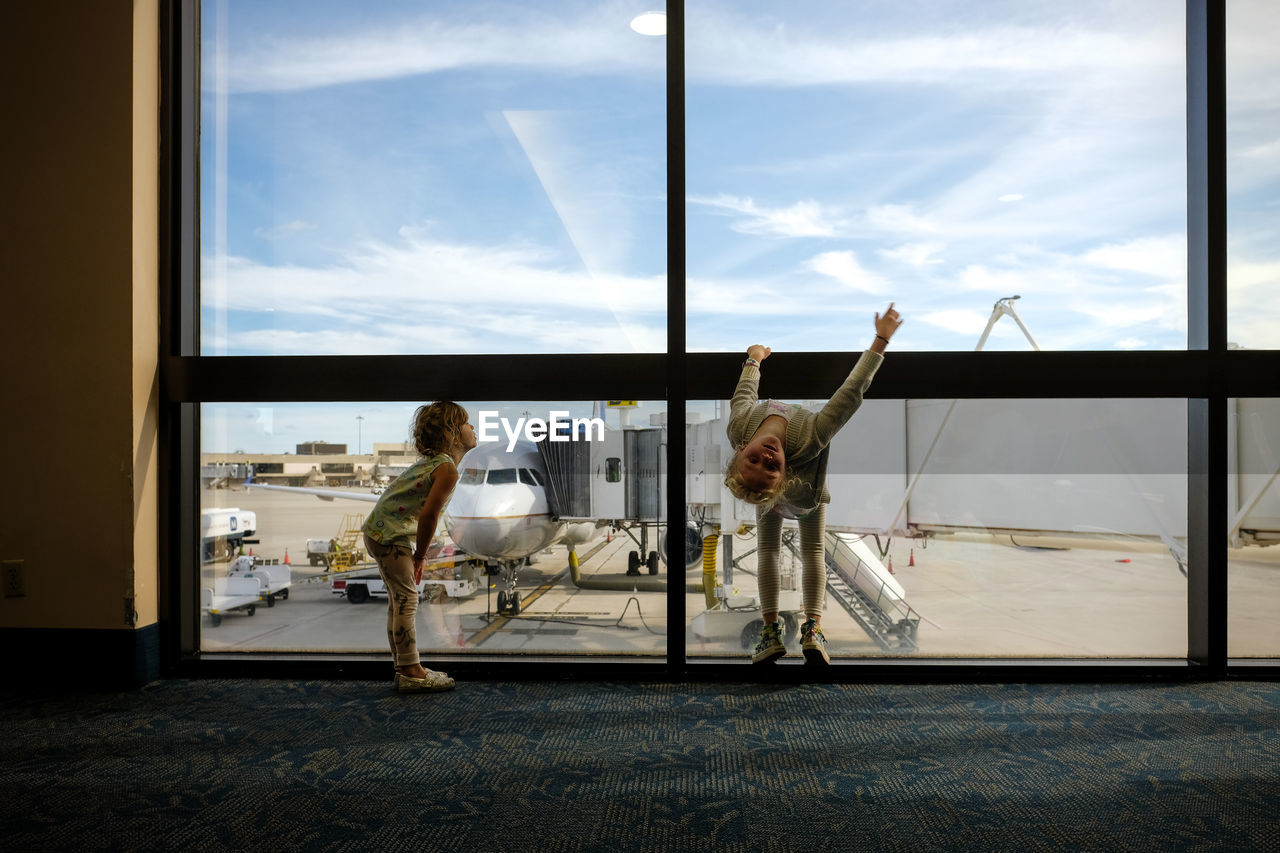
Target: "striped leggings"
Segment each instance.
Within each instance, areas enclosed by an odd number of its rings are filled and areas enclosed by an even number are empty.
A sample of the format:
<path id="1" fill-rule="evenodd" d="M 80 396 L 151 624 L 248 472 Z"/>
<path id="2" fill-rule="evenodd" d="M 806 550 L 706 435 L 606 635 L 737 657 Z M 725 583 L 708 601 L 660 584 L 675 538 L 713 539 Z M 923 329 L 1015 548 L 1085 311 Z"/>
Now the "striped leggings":
<path id="1" fill-rule="evenodd" d="M 805 613 L 820 616 L 824 608 L 826 572 L 824 546 L 826 503 L 820 503 L 811 513 L 798 521 L 803 568 L 802 579 L 802 599 Z M 758 547 L 757 556 L 758 585 L 762 613 L 777 613 L 780 587 L 779 565 L 783 516 L 770 510 L 757 514 Z"/>

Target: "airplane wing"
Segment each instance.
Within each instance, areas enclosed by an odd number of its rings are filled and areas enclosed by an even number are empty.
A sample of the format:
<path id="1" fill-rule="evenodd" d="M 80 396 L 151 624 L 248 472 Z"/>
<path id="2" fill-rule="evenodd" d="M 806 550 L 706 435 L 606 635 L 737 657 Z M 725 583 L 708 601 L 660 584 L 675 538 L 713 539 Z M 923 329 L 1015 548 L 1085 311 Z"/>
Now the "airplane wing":
<path id="1" fill-rule="evenodd" d="M 376 503 L 380 496 L 370 493 L 354 492 L 342 490 L 312 487 L 299 487 L 270 485 L 249 481 L 245 481 L 244 485 L 246 489 L 257 489 L 278 491 L 299 494 L 310 494 L 327 501 L 342 499 Z"/>

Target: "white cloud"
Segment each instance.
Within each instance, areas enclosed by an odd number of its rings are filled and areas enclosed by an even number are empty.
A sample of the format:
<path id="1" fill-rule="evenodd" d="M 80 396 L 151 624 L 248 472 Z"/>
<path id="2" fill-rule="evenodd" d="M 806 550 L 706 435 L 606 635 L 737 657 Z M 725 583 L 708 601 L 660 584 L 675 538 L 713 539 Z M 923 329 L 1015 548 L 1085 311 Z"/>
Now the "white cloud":
<path id="1" fill-rule="evenodd" d="M 878 254 L 886 259 L 916 267 L 941 264 L 943 260 L 934 256 L 944 248 L 944 244 L 932 242 L 923 243 L 909 243 L 901 245 L 893 249 L 883 249 L 877 250 Z"/>
<path id="2" fill-rule="evenodd" d="M 940 20 L 934 32 L 919 33 L 919 21 L 944 18 L 948 7 L 944 4 L 927 12 L 920 10 L 910 19 L 917 32 L 909 34 L 887 32 L 888 27 L 903 20 L 890 15 L 877 20 L 862 16 L 842 15 L 836 22 L 815 14 L 806 19 L 789 16 L 785 25 L 737 10 L 731 5 L 690 9 L 687 26 L 691 43 L 687 52 L 690 81 L 773 86 L 820 85 L 884 81 L 937 83 L 971 89 L 980 82 L 1005 87 L 1042 87 L 1048 81 L 1090 73 L 1138 74 L 1154 66 L 1179 67 L 1183 57 L 1166 31 L 1179 23 L 1176 17 L 1151 15 L 1143 27 L 1117 25 L 1114 31 L 1046 22 L 1044 26 L 1022 26 L 967 20 L 962 28 Z M 1158 21 L 1171 21 L 1163 29 Z"/>
<path id="3" fill-rule="evenodd" d="M 848 288 L 871 294 L 886 293 L 888 283 L 881 277 L 863 268 L 852 251 L 833 251 L 820 254 L 809 259 L 805 264 L 806 268 L 835 279 Z"/>
<path id="4" fill-rule="evenodd" d="M 1149 344 L 1146 340 L 1130 337 L 1116 342 L 1114 346 L 1118 349 L 1127 349 L 1125 350 L 1140 349 L 1145 347 Z"/>
<path id="5" fill-rule="evenodd" d="M 391 345 L 404 352 L 466 352 L 468 340 L 482 351 L 521 351 L 533 341 L 559 351 L 651 351 L 665 349 L 665 276 L 590 275 L 576 266 L 569 270 L 557 265 L 558 258 L 544 247 L 526 243 L 485 246 L 451 244 L 434 239 L 426 228 L 403 228 L 398 243 L 371 242 L 345 254 L 339 263 L 326 267 L 274 266 L 238 257 L 227 258 L 225 281 L 216 281 L 216 265 L 206 258 L 205 274 L 210 286 L 203 289 L 206 311 L 275 312 L 279 322 L 293 328 L 321 326 L 333 331 L 313 333 L 237 332 L 212 345 L 271 352 L 386 352 Z M 433 324 L 451 330 L 443 341 L 427 329 Z"/>
<path id="6" fill-rule="evenodd" d="M 308 231 L 315 230 L 317 225 L 303 220 L 295 220 L 284 224 L 272 227 L 263 227 L 255 229 L 254 234 L 260 238 L 273 241 L 282 240 Z"/>
<path id="7" fill-rule="evenodd" d="M 1233 293 L 1263 285 L 1269 285 L 1265 289 L 1268 294 L 1275 294 L 1280 301 L 1280 262 L 1261 263 L 1255 262 L 1244 262 L 1231 259 L 1228 268 L 1228 289 Z M 1251 299 L 1257 298 L 1254 294 L 1250 294 Z"/>
<path id="8" fill-rule="evenodd" d="M 1003 296 L 1019 295 L 1024 291 L 1032 289 L 1036 283 L 1035 279 L 1042 273 L 1043 269 L 993 269 L 981 264 L 968 265 L 962 270 L 956 283 L 961 290 L 986 291 Z"/>
<path id="9" fill-rule="evenodd" d="M 1118 244 L 1108 244 L 1081 255 L 1081 260 L 1088 264 L 1108 269 L 1135 272 L 1166 280 L 1185 281 L 1187 257 L 1186 239 L 1182 234 L 1144 238 Z"/>
<path id="10" fill-rule="evenodd" d="M 617 4 L 604 4 L 573 20 L 539 4 L 535 7 L 508 6 L 500 23 L 474 23 L 470 15 L 457 22 L 438 17 L 424 17 L 393 24 L 377 24 L 361 29 L 320 36 L 285 37 L 267 34 L 254 38 L 245 48 L 237 50 L 226 69 L 227 84 L 231 92 L 288 92 L 354 82 L 388 79 L 465 68 L 501 66 L 567 71 L 627 71 L 661 75 L 664 64 L 664 40 L 640 37 L 627 27 L 628 18 Z"/>
<path id="11" fill-rule="evenodd" d="M 1258 144 L 1247 148 L 1239 152 L 1239 156 L 1245 158 L 1264 161 L 1273 161 L 1280 160 L 1280 139 L 1276 139 L 1268 142 Z"/>
<path id="12" fill-rule="evenodd" d="M 886 204 L 869 208 L 867 212 L 867 221 L 872 227 L 887 231 L 917 233 L 933 233 L 939 230 L 937 225 L 914 213 L 910 205 L 900 204 Z"/>
<path id="13" fill-rule="evenodd" d="M 689 203 L 735 214 L 740 217 L 731 225 L 732 229 L 742 233 L 789 238 L 802 237 L 833 237 L 839 235 L 844 223 L 835 211 L 811 200 L 797 202 L 789 206 L 772 208 L 759 206 L 750 198 L 741 198 L 723 193 L 714 197 L 704 197 L 692 196 L 687 199 Z"/>
<path id="14" fill-rule="evenodd" d="M 931 312 L 921 316 L 920 320 L 925 323 L 957 334 L 973 336 L 975 345 L 978 337 L 985 328 L 990 315 L 964 309 L 951 309 Z"/>
<path id="15" fill-rule="evenodd" d="M 1024 197 L 1023 195 L 1015 193 L 1010 193 L 1008 194 L 1004 194 L 998 197 L 998 201 L 1006 203 L 1021 201 Z"/>

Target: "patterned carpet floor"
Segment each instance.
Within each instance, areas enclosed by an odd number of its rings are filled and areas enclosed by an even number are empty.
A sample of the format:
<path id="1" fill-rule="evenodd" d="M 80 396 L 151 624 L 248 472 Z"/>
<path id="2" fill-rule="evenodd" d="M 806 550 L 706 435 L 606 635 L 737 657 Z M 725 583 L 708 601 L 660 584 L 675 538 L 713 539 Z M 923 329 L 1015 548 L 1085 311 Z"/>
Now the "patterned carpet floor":
<path id="1" fill-rule="evenodd" d="M 130 693 L 7 694 L 0 697 L 0 835 L 5 850 L 508 850 L 573 851 L 1280 850 L 1280 685 L 1273 682 L 1003 685 L 769 685 L 566 682 L 463 682 L 451 693 L 402 697 L 380 682 L 229 680 L 164 680 Z"/>

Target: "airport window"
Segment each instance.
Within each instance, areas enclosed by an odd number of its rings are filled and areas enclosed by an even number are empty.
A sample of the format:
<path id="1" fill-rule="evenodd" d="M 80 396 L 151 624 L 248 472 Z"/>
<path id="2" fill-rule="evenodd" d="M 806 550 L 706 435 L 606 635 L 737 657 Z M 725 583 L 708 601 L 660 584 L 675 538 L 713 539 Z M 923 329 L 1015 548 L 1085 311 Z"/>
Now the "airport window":
<path id="1" fill-rule="evenodd" d="M 206 0 L 201 19 L 200 353 L 207 355 L 450 353 L 657 352 L 665 350 L 665 40 L 632 30 L 629 16 L 589 0 L 479 7 L 470 0 L 383 3 L 361 8 L 299 0 L 264 4 L 251 0 Z"/>
<path id="2" fill-rule="evenodd" d="M 971 351 L 983 336 L 998 299 L 1021 296 L 1016 306 L 1038 348 L 1049 350 L 1156 350 L 1186 346 L 1185 33 L 1181 10 L 1165 0 L 1142 0 L 1127 4 L 1052 2 L 1009 4 L 889 3 L 831 0 L 785 5 L 765 0 L 688 3 L 686 12 L 688 341 L 696 349 L 736 351 L 755 341 L 788 350 L 835 351 L 862 348 L 871 337 L 871 316 L 892 300 L 912 309 L 894 349 Z M 1010 321 L 996 324 L 984 342 L 985 350 L 1032 349 L 1024 331 Z"/>
<path id="3" fill-rule="evenodd" d="M 1267 0 L 1231 0 L 1227 4 L 1227 127 L 1229 338 L 1232 346 L 1250 349 L 1280 349 L 1280 222 L 1275 214 L 1280 201 L 1280 109 L 1276 107 L 1280 94 L 1280 59 L 1274 46 L 1280 38 L 1280 7 Z"/>
<path id="4" fill-rule="evenodd" d="M 866 400 L 829 445 L 822 590 L 818 597 L 829 654 L 838 660 L 863 657 L 930 658 L 1182 658 L 1186 649 L 1186 403 L 1179 400 L 875 400 Z M 735 452 L 724 434 L 728 400 L 696 406 L 711 415 L 690 442 L 689 499 L 711 558 L 699 552 L 707 601 L 689 609 L 689 654 L 735 658 L 750 652 L 760 637 L 762 535 L 754 507 L 726 493 L 723 474 Z M 800 521 L 786 520 L 777 547 L 777 600 L 791 654 L 799 651 L 798 634 L 806 609 Z M 823 402 L 804 404 L 818 412 Z"/>
<path id="5" fill-rule="evenodd" d="M 906 319 L 858 412 L 830 447 L 827 565 L 882 569 L 874 591 L 855 581 L 823 592 L 833 667 L 805 677 L 836 680 L 875 670 L 940 674 L 995 663 L 1006 673 L 1127 668 L 1140 673 L 1275 671 L 1280 643 L 1272 627 L 1276 400 L 1280 398 L 1275 280 L 1275 11 L 1262 0 L 1038 3 L 1010 9 L 929 2 L 906 10 L 880 3 L 671 0 L 665 22 L 586 0 L 514 10 L 460 2 L 380 4 L 376 17 L 337 5 L 185 0 L 170 9 L 168 239 L 163 341 L 164 560 L 175 567 L 164 593 L 165 648 L 173 667 L 385 664 L 385 628 L 376 587 L 360 533 L 369 511 L 418 460 L 406 427 L 418 401 L 462 398 L 478 433 L 480 408 L 495 412 L 486 436 L 512 458 L 465 459 L 421 605 L 423 654 L 465 667 L 561 675 L 577 664 L 596 672 L 730 673 L 751 679 L 748 650 L 760 609 L 755 510 L 726 494 L 726 405 L 749 344 L 771 345 L 759 397 L 820 408 L 873 337 L 872 317 L 892 300 Z M 779 574 L 787 596 L 802 577 L 791 520 L 780 525 Z M 779 610 L 794 652 L 795 602 Z M 544 514 L 506 509 L 532 497 L 546 502 Z M 861 591 L 881 612 L 844 605 Z M 253 601 L 231 595 L 257 582 Z"/>
<path id="6" fill-rule="evenodd" d="M 625 428 L 620 414 L 589 402 L 540 403 L 464 402 L 473 424 L 506 424 L 501 430 L 477 430 L 478 445 L 463 457 L 462 471 L 428 554 L 420 604 L 419 642 L 424 652 L 439 657 L 550 655 L 592 657 L 624 655 L 633 660 L 660 659 L 665 653 L 665 524 L 662 508 L 666 480 L 660 426 L 641 422 L 634 409 Z M 368 402 L 364 403 L 207 403 L 202 406 L 203 477 L 200 484 L 199 649 L 206 656 L 236 657 L 254 653 L 377 654 L 384 652 L 386 586 L 365 540 L 365 531 L 383 517 L 374 513 L 411 502 L 418 453 L 404 443 L 416 404 Z M 296 457 L 292 435 L 325 434 L 334 455 L 347 459 L 351 473 L 327 475 L 326 453 Z M 611 482 L 598 471 L 606 454 L 621 452 L 630 460 L 630 476 Z M 222 476 L 213 459 L 227 465 L 281 469 L 248 481 Z M 575 420 L 582 425 L 599 420 L 599 429 L 564 432 L 537 426 Z M 647 420 L 661 420 L 662 403 L 638 402 Z M 407 527 L 416 535 L 416 511 Z"/>

